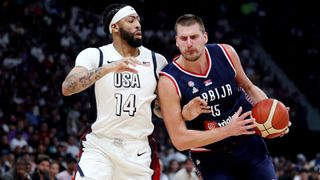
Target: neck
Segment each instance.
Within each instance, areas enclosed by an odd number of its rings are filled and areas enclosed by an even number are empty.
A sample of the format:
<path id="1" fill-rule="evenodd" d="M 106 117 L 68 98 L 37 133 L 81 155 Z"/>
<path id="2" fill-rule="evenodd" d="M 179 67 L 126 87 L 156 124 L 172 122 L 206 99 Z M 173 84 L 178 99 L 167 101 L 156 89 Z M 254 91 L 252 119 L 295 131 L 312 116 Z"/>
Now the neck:
<path id="1" fill-rule="evenodd" d="M 126 57 L 131 56 L 135 57 L 139 55 L 139 49 L 131 46 L 129 45 L 128 44 L 128 43 L 123 40 L 114 40 L 116 41 L 112 41 L 114 42 L 112 43 L 114 47 L 121 56 Z"/>
<path id="2" fill-rule="evenodd" d="M 195 61 L 191 61 L 186 59 L 181 55 L 176 61 L 182 68 L 194 73 L 199 74 L 205 74 L 207 72 L 208 66 L 208 62 L 205 53 L 202 53 L 200 57 L 196 60 Z"/>

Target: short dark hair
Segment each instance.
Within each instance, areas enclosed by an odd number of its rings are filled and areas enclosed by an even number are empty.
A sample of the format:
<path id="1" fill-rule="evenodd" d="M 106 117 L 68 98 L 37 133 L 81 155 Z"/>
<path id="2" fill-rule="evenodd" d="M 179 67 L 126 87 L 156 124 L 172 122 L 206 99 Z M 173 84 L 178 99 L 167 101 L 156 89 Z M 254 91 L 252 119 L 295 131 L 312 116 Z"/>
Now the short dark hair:
<path id="1" fill-rule="evenodd" d="M 177 32 L 177 27 L 178 25 L 185 26 L 189 26 L 197 23 L 198 25 L 199 23 L 200 29 L 204 34 L 205 30 L 206 32 L 204 24 L 202 20 L 199 16 L 192 14 L 186 14 L 181 16 L 176 20 L 175 27 L 174 27 L 176 34 Z"/>
<path id="2" fill-rule="evenodd" d="M 112 19 L 117 12 L 122 8 L 129 5 L 125 4 L 111 4 L 109 5 L 105 8 L 105 9 L 103 13 L 103 19 L 104 31 L 106 34 L 110 34 L 109 29 L 109 25 Z"/>
<path id="3" fill-rule="evenodd" d="M 36 163 L 39 164 L 44 161 L 46 161 L 50 162 L 50 160 L 51 160 L 49 156 L 45 154 L 39 154 L 37 158 Z"/>

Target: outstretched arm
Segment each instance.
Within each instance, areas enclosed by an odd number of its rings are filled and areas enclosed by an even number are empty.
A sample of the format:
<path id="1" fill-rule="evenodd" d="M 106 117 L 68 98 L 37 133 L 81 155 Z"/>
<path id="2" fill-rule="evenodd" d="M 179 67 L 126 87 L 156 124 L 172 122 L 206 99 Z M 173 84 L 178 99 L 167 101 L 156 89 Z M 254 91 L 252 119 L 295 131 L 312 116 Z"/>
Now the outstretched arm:
<path id="1" fill-rule="evenodd" d="M 251 118 L 245 119 L 249 116 L 250 112 L 246 112 L 241 115 L 241 107 L 239 110 L 233 117 L 233 120 L 226 126 L 205 131 L 187 129 L 185 122 L 182 116 L 182 112 L 180 102 L 180 98 L 176 91 L 174 86 L 171 80 L 165 76 L 160 76 L 158 84 L 158 93 L 160 106 L 164 121 L 170 137 L 173 144 L 177 149 L 181 151 L 186 150 L 192 148 L 201 147 L 213 143 L 217 142 L 231 136 L 236 136 L 244 134 L 254 134 L 254 132 L 249 130 L 257 126 L 253 123 L 254 119 Z"/>
<path id="2" fill-rule="evenodd" d="M 226 51 L 230 58 L 235 69 L 237 74 L 236 76 L 236 80 L 239 86 L 243 88 L 248 95 L 251 100 L 253 104 L 255 104 L 260 101 L 264 99 L 268 98 L 266 94 L 258 87 L 252 83 L 250 79 L 248 78 L 243 69 L 241 64 L 240 59 L 237 53 L 234 49 L 234 48 L 229 45 L 225 44 L 221 44 L 222 46 Z"/>
<path id="3" fill-rule="evenodd" d="M 78 93 L 84 90 L 93 84 L 105 75 L 111 72 L 121 72 L 125 71 L 135 73 L 138 71 L 128 65 L 132 65 L 133 67 L 137 65 L 141 65 L 141 62 L 140 62 L 136 59 L 132 57 L 127 57 L 109 64 L 104 65 L 101 67 L 90 70 L 87 70 L 85 67 L 79 66 L 74 67 L 67 76 L 62 85 L 62 91 L 63 95 L 68 96 L 72 95 L 73 94 Z"/>

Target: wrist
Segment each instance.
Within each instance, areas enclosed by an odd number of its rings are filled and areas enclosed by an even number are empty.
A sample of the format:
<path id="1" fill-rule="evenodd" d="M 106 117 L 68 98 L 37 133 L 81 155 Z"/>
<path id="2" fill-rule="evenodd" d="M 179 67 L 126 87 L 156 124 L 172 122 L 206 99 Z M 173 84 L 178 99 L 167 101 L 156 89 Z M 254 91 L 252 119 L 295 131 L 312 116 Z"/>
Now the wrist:
<path id="1" fill-rule="evenodd" d="M 185 105 L 182 110 L 182 113 L 181 113 L 184 120 L 186 121 L 190 121 L 193 119 L 188 116 L 188 114 L 189 116 L 188 111 L 185 107 Z"/>

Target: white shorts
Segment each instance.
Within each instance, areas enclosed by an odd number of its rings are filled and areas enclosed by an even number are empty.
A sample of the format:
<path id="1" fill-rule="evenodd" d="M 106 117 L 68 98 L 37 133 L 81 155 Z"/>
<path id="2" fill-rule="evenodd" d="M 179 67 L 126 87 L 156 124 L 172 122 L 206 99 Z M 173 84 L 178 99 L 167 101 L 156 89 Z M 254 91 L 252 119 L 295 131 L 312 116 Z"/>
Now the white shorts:
<path id="1" fill-rule="evenodd" d="M 151 161 L 151 149 L 147 138 L 144 140 L 129 140 L 119 139 L 99 138 L 92 133 L 86 135 L 86 139 L 83 143 L 84 148 L 78 166 L 78 170 L 76 174 L 76 180 L 92 179 L 97 180 L 126 180 L 130 179 L 141 180 L 152 180 L 153 171 L 150 167 Z"/>

